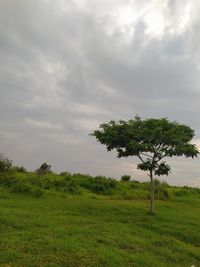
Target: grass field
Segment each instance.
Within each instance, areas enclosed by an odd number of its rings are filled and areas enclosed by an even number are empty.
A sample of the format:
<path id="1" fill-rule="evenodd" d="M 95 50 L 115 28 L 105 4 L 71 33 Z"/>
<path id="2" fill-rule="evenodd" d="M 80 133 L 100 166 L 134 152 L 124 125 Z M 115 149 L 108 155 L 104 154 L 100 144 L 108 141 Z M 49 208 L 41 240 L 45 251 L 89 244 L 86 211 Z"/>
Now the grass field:
<path id="1" fill-rule="evenodd" d="M 125 200 L 115 199 L 108 196 L 69 196 L 46 195 L 39 198 L 28 197 L 7 193 L 0 200 L 0 241 L 0 267 L 30 267 L 34 266 L 69 267 L 76 267 L 121 266 L 126 267 L 130 266 L 137 267 L 145 266 L 164 267 L 181 267 L 200 266 L 200 199 L 199 194 L 193 195 L 181 196 L 165 201 L 156 201 L 157 214 L 152 216 L 148 214 L 149 200 Z"/>

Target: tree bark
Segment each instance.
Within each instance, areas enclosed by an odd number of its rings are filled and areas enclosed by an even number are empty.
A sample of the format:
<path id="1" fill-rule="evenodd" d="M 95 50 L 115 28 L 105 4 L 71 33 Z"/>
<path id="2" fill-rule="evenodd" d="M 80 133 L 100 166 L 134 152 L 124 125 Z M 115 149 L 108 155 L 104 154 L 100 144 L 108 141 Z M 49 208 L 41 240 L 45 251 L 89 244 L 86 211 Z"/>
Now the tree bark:
<path id="1" fill-rule="evenodd" d="M 153 215 L 154 211 L 154 185 L 153 172 L 154 171 L 150 170 L 150 174 L 151 186 L 151 198 L 150 213 L 152 213 Z"/>

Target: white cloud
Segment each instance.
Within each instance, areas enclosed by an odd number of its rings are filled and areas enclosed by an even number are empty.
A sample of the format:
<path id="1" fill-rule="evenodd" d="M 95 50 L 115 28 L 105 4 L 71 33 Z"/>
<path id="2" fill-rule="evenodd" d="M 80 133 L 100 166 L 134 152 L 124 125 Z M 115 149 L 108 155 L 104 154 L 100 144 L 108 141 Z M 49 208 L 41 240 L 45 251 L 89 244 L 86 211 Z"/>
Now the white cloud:
<path id="1" fill-rule="evenodd" d="M 200 177 L 198 178 L 197 178 L 189 183 L 188 184 L 188 185 L 192 185 L 191 186 L 200 188 Z"/>
<path id="2" fill-rule="evenodd" d="M 108 110 L 100 108 L 100 107 L 95 106 L 87 104 L 78 103 L 74 102 L 74 103 L 69 104 L 68 110 L 73 113 L 76 114 L 76 113 L 79 114 L 91 116 L 91 117 L 97 115 L 106 115 L 110 117 L 114 117 L 114 114 Z"/>
<path id="3" fill-rule="evenodd" d="M 93 130 L 99 127 L 99 125 L 101 122 L 101 121 L 94 119 L 89 119 L 79 118 L 77 119 L 73 119 L 72 122 L 75 128 L 78 129 L 82 128 L 85 132 L 86 129 L 88 135 L 92 130 Z"/>
<path id="4" fill-rule="evenodd" d="M 50 122 L 50 121 L 37 120 L 30 118 L 28 118 L 25 120 L 26 124 L 27 124 L 32 127 L 46 130 L 63 130 L 64 128 L 64 126 L 60 124 Z"/>
<path id="5" fill-rule="evenodd" d="M 199 85 L 200 81 L 199 70 L 200 55 L 199 48 L 199 27 L 200 4 L 198 0 L 170 0 L 166 1 L 154 0 L 147 1 L 141 0 L 101 0 L 67 1 L 63 0 L 27 1 L 23 0 L 13 1 L 1 0 L 0 5 L 0 56 L 3 64 L 0 68 L 0 116 L 1 132 L 0 145 L 4 153 L 20 159 L 22 164 L 32 167 L 33 162 L 38 163 L 38 155 L 42 153 L 41 159 L 49 156 L 56 168 L 62 170 L 66 157 L 69 162 L 69 168 L 74 170 L 83 168 L 83 172 L 102 173 L 115 177 L 128 172 L 140 177 L 146 176 L 143 172 L 138 171 L 128 159 L 123 161 L 115 160 L 115 154 L 107 153 L 105 148 L 87 135 L 92 130 L 98 128 L 100 123 L 106 122 L 112 119 L 130 119 L 137 113 L 143 117 L 164 117 L 191 125 L 196 131 L 196 138 L 195 142 L 200 149 L 200 130 L 198 114 L 200 98 Z M 191 183 L 200 176 L 198 165 L 200 160 L 184 162 L 172 159 L 174 176 L 168 178 L 175 183 Z M 90 162 L 96 157 L 96 164 Z"/>
<path id="6" fill-rule="evenodd" d="M 194 139 L 192 143 L 194 143 L 198 149 L 200 153 L 200 139 Z"/>

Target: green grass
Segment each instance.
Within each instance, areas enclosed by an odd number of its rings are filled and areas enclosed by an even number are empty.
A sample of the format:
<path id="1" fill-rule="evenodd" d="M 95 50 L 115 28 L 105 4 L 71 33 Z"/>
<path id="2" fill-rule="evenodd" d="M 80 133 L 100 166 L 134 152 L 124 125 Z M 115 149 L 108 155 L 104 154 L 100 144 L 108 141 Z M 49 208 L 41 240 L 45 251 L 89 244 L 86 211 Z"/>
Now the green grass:
<path id="1" fill-rule="evenodd" d="M 200 266 L 200 194 L 178 196 L 166 201 L 156 200 L 156 215 L 148 215 L 149 200 L 132 200 L 116 199 L 112 196 L 106 196 L 86 194 L 72 196 L 61 194 L 46 194 L 39 198 L 29 197 L 13 194 L 2 189 L 0 201 L 0 266 L 11 267 L 41 267 L 45 266 L 56 267 L 123 267 L 144 267 L 181 267 Z"/>

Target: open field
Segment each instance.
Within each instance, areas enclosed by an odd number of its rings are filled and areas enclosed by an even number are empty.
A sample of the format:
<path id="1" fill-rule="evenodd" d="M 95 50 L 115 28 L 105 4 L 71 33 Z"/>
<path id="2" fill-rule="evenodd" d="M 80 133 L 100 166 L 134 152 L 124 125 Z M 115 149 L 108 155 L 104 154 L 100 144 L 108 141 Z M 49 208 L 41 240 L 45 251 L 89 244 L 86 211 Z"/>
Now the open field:
<path id="1" fill-rule="evenodd" d="M 42 266 L 61 267 L 82 267 L 91 266 L 126 267 L 130 266 L 137 267 L 145 266 L 164 267 L 181 267 L 200 266 L 200 198 L 199 194 L 175 197 L 170 200 L 156 200 L 157 215 L 148 215 L 149 200 L 133 200 L 115 199 L 110 196 L 90 195 L 73 195 L 59 196 L 47 194 L 39 198 L 28 197 L 4 192 L 0 202 L 0 233 L 1 237 L 0 252 L 0 267 L 38 267 Z"/>

